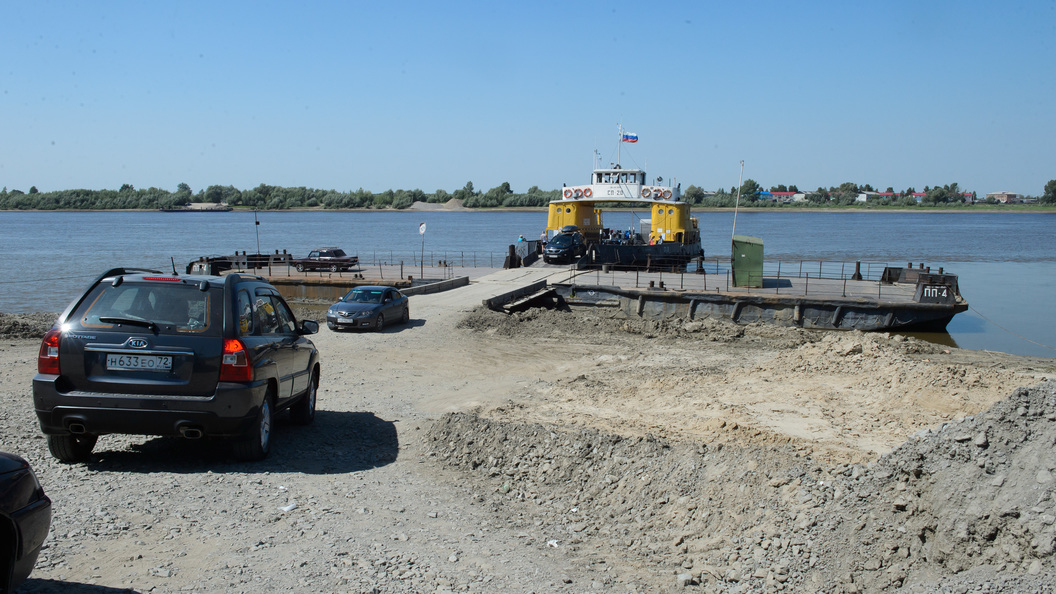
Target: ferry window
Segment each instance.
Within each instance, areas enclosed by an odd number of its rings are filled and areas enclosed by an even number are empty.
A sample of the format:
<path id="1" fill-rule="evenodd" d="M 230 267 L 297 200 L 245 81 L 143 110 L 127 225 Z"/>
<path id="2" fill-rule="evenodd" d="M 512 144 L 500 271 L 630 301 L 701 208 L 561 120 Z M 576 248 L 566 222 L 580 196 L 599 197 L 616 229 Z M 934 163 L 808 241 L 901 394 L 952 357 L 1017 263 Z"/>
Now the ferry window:
<path id="1" fill-rule="evenodd" d="M 669 215 L 673 215 L 674 214 L 674 210 L 673 209 L 669 209 L 668 212 Z"/>
<path id="2" fill-rule="evenodd" d="M 627 174 L 625 173 L 621 173 L 620 176 L 620 182 L 623 183 L 627 183 Z"/>

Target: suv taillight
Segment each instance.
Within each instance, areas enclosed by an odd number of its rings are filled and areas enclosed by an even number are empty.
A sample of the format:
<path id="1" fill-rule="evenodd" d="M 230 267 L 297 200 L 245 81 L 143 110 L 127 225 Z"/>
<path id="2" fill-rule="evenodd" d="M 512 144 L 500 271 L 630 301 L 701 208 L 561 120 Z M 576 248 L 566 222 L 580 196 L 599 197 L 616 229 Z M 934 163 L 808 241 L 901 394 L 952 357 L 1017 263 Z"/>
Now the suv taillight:
<path id="1" fill-rule="evenodd" d="M 59 355 L 59 346 L 61 335 L 59 330 L 53 329 L 48 331 L 43 339 L 38 356 L 38 373 L 45 374 L 52 374 L 56 375 L 60 374 Z"/>
<path id="2" fill-rule="evenodd" d="M 220 381 L 241 382 L 247 382 L 252 381 L 253 377 L 252 368 L 249 364 L 249 357 L 245 346 L 239 339 L 225 339 L 220 375 Z"/>

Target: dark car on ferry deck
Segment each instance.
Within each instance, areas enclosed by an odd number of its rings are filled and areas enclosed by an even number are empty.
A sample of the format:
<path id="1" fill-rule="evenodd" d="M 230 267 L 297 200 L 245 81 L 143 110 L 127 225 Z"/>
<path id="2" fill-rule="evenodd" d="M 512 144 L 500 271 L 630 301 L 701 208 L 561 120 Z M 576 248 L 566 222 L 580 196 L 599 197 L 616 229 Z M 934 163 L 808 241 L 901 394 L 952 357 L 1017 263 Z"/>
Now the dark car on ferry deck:
<path id="1" fill-rule="evenodd" d="M 298 321 L 275 287 L 259 276 L 238 273 L 223 276 L 170 274 L 140 269 L 115 268 L 99 276 L 61 315 L 41 343 L 37 374 L 33 380 L 34 407 L 51 454 L 62 462 L 88 461 L 99 436 L 112 433 L 230 439 L 239 460 L 260 460 L 269 453 L 274 416 L 287 408 L 294 423 L 307 424 L 314 419 L 320 372 L 319 353 L 307 336 L 318 331 L 319 324 L 312 320 Z"/>
<path id="2" fill-rule="evenodd" d="M 380 286 L 360 286 L 352 289 L 336 303 L 330 306 L 326 315 L 327 326 L 332 330 L 359 329 L 371 329 L 381 331 L 389 322 L 398 320 L 402 323 L 407 323 L 410 319 L 408 298 L 398 290 L 392 287 Z"/>
<path id="3" fill-rule="evenodd" d="M 570 230 L 566 227 L 547 242 L 543 252 L 544 263 L 569 263 L 574 261 L 585 254 L 586 249 L 582 235 L 574 226 Z"/>
<path id="4" fill-rule="evenodd" d="M 17 455 L 0 452 L 0 593 L 12 592 L 29 576 L 35 564 L 51 524 L 51 500 L 47 497 L 29 464 Z"/>

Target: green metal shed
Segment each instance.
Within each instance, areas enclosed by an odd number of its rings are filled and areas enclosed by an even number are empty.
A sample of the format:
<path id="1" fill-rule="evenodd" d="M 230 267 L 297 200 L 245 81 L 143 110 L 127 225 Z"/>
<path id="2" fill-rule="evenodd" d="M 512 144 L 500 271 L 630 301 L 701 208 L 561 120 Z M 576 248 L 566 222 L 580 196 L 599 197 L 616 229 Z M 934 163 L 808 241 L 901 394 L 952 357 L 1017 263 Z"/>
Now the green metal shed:
<path id="1" fill-rule="evenodd" d="M 734 235 L 732 239 L 731 260 L 731 267 L 733 278 L 733 285 L 739 287 L 763 287 L 763 242 L 761 238 L 739 235 Z"/>

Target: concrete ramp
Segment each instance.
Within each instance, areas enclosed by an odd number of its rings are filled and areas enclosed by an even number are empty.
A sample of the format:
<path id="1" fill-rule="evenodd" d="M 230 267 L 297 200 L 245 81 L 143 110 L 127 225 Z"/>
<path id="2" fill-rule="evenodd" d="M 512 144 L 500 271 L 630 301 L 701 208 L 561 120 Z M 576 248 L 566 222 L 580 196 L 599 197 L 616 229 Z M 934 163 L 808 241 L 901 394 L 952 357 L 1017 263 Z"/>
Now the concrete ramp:
<path id="1" fill-rule="evenodd" d="M 501 309 L 503 305 L 537 292 L 546 287 L 548 283 L 561 282 L 569 282 L 571 277 L 568 268 L 550 269 L 516 268 L 518 269 L 501 269 L 473 280 L 469 285 L 435 294 L 418 296 L 414 299 L 428 300 L 430 306 L 455 309 L 462 311 L 469 311 L 483 304 L 489 307 Z"/>

